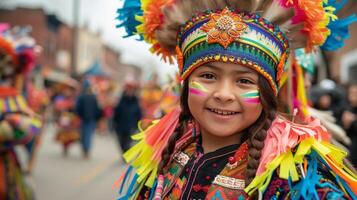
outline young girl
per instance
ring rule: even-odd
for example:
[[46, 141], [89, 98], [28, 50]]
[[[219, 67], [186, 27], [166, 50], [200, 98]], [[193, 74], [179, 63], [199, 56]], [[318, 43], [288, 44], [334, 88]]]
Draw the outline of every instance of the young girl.
[[[284, 71], [291, 50], [300, 47], [310, 50], [317, 45], [323, 45], [327, 48], [333, 48], [340, 45], [334, 38], [344, 38], [344, 35], [338, 35], [330, 26], [337, 27], [341, 21], [335, 20], [334, 7], [341, 7], [336, 2], [316, 1], [233, 1], [204, 0], [198, 1], [184, 0], [138, 1], [130, 1], [124, 2], [124, 7], [118, 10], [119, 16], [130, 35], [137, 34], [152, 45], [152, 51], [163, 56], [165, 60], [172, 60], [171, 56], [176, 55], [183, 85], [181, 100], [181, 107], [174, 110], [145, 130], [133, 137], [138, 143], [123, 155], [131, 165], [119, 180], [121, 199], [261, 199], [355, 199], [357, 191], [356, 175], [343, 164], [344, 152], [326, 142], [329, 135], [316, 119], [307, 118], [304, 124], [298, 124], [288, 120], [277, 113], [277, 97], [280, 87], [286, 79]], [[346, 25], [356, 19], [349, 18], [343, 21]]]

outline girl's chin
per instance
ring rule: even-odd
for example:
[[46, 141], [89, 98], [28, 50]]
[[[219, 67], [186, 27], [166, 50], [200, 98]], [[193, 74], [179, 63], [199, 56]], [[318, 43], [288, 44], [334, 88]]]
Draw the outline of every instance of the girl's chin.
[[235, 135], [240, 132], [241, 132], [240, 129], [228, 129], [227, 131], [227, 127], [223, 127], [217, 126], [215, 127], [208, 127], [204, 130], [208, 130], [206, 131], [211, 135], [216, 137], [220, 137], [224, 138], [225, 137], [229, 137]]

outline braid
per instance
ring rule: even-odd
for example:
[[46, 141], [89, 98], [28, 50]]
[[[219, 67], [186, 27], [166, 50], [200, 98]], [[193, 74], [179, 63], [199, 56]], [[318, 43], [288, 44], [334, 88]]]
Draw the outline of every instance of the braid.
[[267, 85], [267, 81], [263, 78], [259, 78], [259, 82], [260, 90], [261, 97], [260, 97], [263, 108], [263, 110], [261, 114], [255, 123], [249, 128], [248, 133], [249, 137], [247, 140], [249, 150], [248, 151], [248, 165], [246, 171], [246, 179], [245, 181], [247, 186], [253, 180], [256, 174], [256, 171], [259, 165], [261, 156], [261, 152], [264, 147], [264, 142], [266, 138], [268, 129], [269, 129], [275, 117], [276, 110], [277, 106], [277, 102], [276, 98], [273, 93], [272, 89]]
[[251, 136], [247, 141], [249, 149], [248, 154], [249, 154], [247, 170], [246, 171], [246, 183], [247, 185], [252, 181], [256, 174], [256, 171], [259, 165], [261, 156], [261, 152], [264, 147], [264, 142], [267, 135], [267, 132], [271, 125], [272, 121], [273, 121], [275, 116], [274, 111], [270, 111], [268, 114], [262, 113], [262, 114], [259, 119], [257, 124], [262, 124], [259, 126], [253, 126], [249, 131], [249, 132]]
[[164, 167], [166, 167], [169, 163], [171, 156], [174, 151], [175, 145], [176, 145], [176, 141], [180, 139], [182, 136], [186, 128], [187, 122], [188, 120], [185, 119], [185, 115], [181, 112], [180, 116], [179, 117], [179, 124], [176, 128], [172, 136], [169, 138], [167, 146], [164, 149], [162, 153], [162, 159], [160, 163], [158, 168], [159, 170], [159, 174], [163, 174]]
[[192, 118], [188, 106], [187, 97], [188, 99], [188, 81], [185, 81], [183, 87], [182, 94], [180, 100], [180, 102], [182, 110], [180, 114], [179, 119], [178, 125], [175, 130], [173, 134], [170, 137], [167, 145], [164, 149], [161, 156], [162, 156], [161, 162], [159, 163], [158, 172], [159, 174], [163, 174], [163, 171], [165, 167], [169, 164], [171, 156], [173, 153], [175, 148], [176, 142], [177, 141], [181, 138], [185, 131], [189, 120]]

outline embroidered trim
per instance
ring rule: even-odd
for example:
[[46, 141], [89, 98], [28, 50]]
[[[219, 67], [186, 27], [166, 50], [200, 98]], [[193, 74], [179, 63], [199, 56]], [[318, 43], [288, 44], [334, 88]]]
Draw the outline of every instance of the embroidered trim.
[[213, 183], [214, 184], [225, 187], [231, 189], [244, 189], [245, 187], [245, 181], [242, 179], [238, 179], [230, 177], [219, 175], [217, 175], [214, 180]]
[[189, 160], [190, 158], [186, 153], [182, 152], [177, 152], [174, 156], [174, 160], [178, 162], [181, 166], [185, 166]]

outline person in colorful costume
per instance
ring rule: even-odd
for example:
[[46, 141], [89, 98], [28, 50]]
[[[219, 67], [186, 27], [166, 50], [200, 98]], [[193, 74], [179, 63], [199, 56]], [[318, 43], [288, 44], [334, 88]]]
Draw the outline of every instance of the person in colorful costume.
[[79, 117], [75, 114], [75, 89], [67, 85], [61, 84], [61, 94], [57, 95], [54, 99], [54, 106], [56, 126], [57, 133], [55, 138], [62, 146], [62, 152], [64, 156], [68, 156], [70, 148], [72, 145], [80, 140], [80, 131], [79, 133], [80, 125], [80, 121]]
[[21, 45], [20, 37], [15, 38], [7, 24], [0, 24], [0, 74], [1, 78], [0, 85], [0, 199], [15, 200], [26, 200], [34, 198], [32, 191], [26, 183], [23, 174], [18, 158], [14, 150], [14, 146], [28, 143], [34, 136], [39, 133], [42, 125], [41, 119], [32, 111], [27, 104], [25, 99], [16, 86], [18, 74], [26, 73], [26, 63], [32, 60], [33, 53], [31, 48], [25, 48]]
[[348, 25], [356, 20], [355, 16], [338, 20], [335, 14], [345, 2], [328, 1], [286, 0], [251, 1], [229, 0], [225, 1], [205, 0], [198, 1], [184, 0], [132, 0], [124, 2], [124, 7], [118, 10], [119, 18], [122, 22], [119, 27], [124, 26], [130, 35], [136, 35], [152, 45], [151, 50], [171, 62], [176, 57], [183, 85], [180, 108], [175, 109], [132, 138], [139, 142], [124, 154], [124, 159], [131, 164], [118, 180], [120, 199], [326, 199], [357, 199], [357, 176], [343, 163], [346, 153], [328, 142], [329, 134], [319, 121], [311, 117], [304, 120], [304, 124], [296, 123], [294, 119], [287, 119], [277, 112], [278, 105], [277, 96], [284, 81], [284, 72], [291, 64], [294, 49], [304, 47], [307, 52], [312, 51], [315, 46], [332, 49], [342, 46]]
[[140, 102], [141, 106], [143, 109], [143, 118], [145, 119], [145, 123], [149, 124], [152, 120], [157, 119], [162, 117], [162, 112], [160, 108], [160, 103], [163, 97], [163, 91], [158, 82], [158, 78], [157, 74], [153, 74], [149, 80], [144, 84], [143, 85], [140, 92]]

